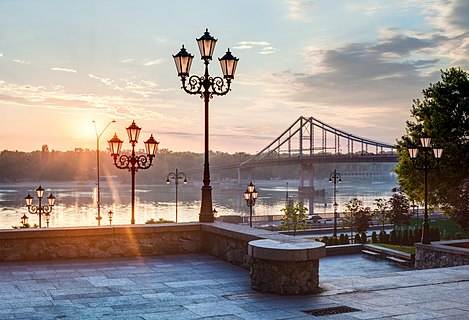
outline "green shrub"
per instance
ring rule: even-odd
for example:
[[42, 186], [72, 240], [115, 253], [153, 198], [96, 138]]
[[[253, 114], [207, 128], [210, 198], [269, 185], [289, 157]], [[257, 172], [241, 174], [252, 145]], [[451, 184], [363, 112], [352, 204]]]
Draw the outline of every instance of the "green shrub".
[[455, 235], [455, 239], [460, 240], [461, 240], [463, 235], [462, 232], [456, 232]]
[[324, 236], [320, 241], [326, 244], [327, 245], [328, 245], [329, 237], [328, 236]]
[[361, 242], [362, 244], [366, 244], [367, 242], [367, 237], [366, 232], [362, 232], [361, 235]]
[[398, 234], [396, 230], [392, 230], [390, 234], [390, 239], [389, 243], [394, 245], [398, 245], [399, 243], [399, 239]]
[[357, 233], [354, 238], [354, 243], [357, 244], [361, 243], [361, 238], [359, 233]]
[[339, 239], [339, 244], [343, 245], [350, 244], [350, 242], [347, 234], [340, 234]]
[[372, 232], [371, 240], [373, 244], [376, 243], [378, 243], [378, 237], [375, 231]]
[[385, 232], [387, 231], [381, 231], [379, 234], [378, 239], [380, 244], [381, 243], [389, 243], [389, 235]]
[[409, 232], [406, 228], [402, 233], [401, 236], [402, 236], [401, 240], [401, 244], [405, 246], [411, 245], [408, 243], [410, 243], [409, 236]]

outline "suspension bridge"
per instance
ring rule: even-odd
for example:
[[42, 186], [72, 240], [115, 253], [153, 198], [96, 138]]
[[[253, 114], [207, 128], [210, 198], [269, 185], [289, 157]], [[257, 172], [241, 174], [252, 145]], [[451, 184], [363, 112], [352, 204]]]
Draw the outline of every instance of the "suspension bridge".
[[[397, 157], [395, 146], [389, 144], [358, 136], [333, 127], [313, 117], [306, 117], [300, 116], [295, 122], [263, 149], [244, 162], [235, 164], [229, 164], [210, 166], [213, 172], [230, 169], [238, 169], [238, 183], [241, 183], [242, 171], [250, 177], [250, 172], [255, 168], [263, 167], [300, 165], [299, 190], [313, 189], [314, 165], [326, 163], [366, 163], [375, 162], [388, 163], [397, 162]], [[305, 181], [309, 181], [307, 186]]]

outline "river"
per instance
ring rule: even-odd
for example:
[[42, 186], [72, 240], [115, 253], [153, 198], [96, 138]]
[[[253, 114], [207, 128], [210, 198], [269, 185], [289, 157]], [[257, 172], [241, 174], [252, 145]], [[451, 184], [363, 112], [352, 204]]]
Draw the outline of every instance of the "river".
[[[56, 203], [50, 216], [50, 227], [79, 226], [96, 226], [97, 205], [96, 200], [97, 189], [94, 182], [81, 183], [75, 182], [45, 182], [41, 184], [45, 190], [44, 199], [51, 193], [56, 197]], [[273, 180], [254, 181], [259, 197], [254, 207], [254, 215], [281, 214], [280, 210], [284, 207], [288, 181], [288, 194], [296, 201], [302, 200], [308, 209], [328, 218], [332, 213], [333, 193], [333, 185], [325, 181], [315, 181], [316, 189], [325, 189], [327, 195], [310, 199], [299, 199], [297, 189], [297, 181]], [[175, 220], [175, 185], [139, 185], [137, 180], [135, 217], [137, 225], [151, 219], [157, 219]], [[10, 184], [0, 184], [0, 229], [11, 229], [13, 225], [19, 226], [21, 216], [26, 213], [29, 218], [30, 224], [38, 224], [38, 216], [28, 213], [25, 203], [24, 198], [29, 192], [34, 198], [33, 204], [38, 205], [35, 190], [39, 184], [22, 182]], [[111, 209], [114, 213], [112, 224], [129, 224], [131, 218], [130, 185], [101, 182], [101, 226], [110, 224], [106, 213]], [[337, 186], [337, 201], [339, 205], [338, 212], [344, 211], [345, 203], [354, 196], [363, 201], [365, 205], [371, 207], [375, 198], [381, 197], [387, 199], [391, 196], [391, 189], [396, 186], [396, 182], [377, 183], [345, 181]], [[249, 210], [242, 195], [247, 186], [238, 186], [230, 182], [213, 182], [213, 205], [219, 215], [249, 215]], [[186, 184], [179, 184], [178, 222], [198, 221], [201, 194], [200, 185]], [[46, 222], [43, 216], [42, 226], [46, 227]]]

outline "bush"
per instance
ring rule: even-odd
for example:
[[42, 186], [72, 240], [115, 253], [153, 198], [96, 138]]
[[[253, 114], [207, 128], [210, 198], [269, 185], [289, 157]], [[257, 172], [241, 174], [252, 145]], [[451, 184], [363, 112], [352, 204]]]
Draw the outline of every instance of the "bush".
[[390, 234], [390, 244], [397, 245], [399, 245], [399, 238], [398, 234], [396, 230], [392, 230]]
[[409, 232], [406, 228], [402, 233], [402, 239], [401, 241], [402, 245], [406, 246], [410, 245]]
[[170, 223], [174, 223], [174, 221], [170, 220], [166, 220], [162, 218], [157, 219], [159, 220], [155, 220], [152, 218], [148, 220], [144, 223], [147, 224], [155, 224]]
[[361, 242], [362, 244], [366, 244], [367, 242], [367, 237], [366, 232], [362, 232], [361, 235]]
[[339, 241], [337, 237], [330, 237], [328, 240], [328, 244], [326, 245], [339, 245]]
[[429, 229], [430, 237], [430, 241], [440, 241], [440, 233], [438, 228], [431, 228]]
[[422, 229], [417, 229], [415, 233], [414, 234], [414, 242], [419, 242], [421, 241], [422, 233]]
[[374, 243], [378, 243], [378, 237], [375, 231], [373, 231], [372, 234], [371, 238], [371, 242], [374, 244]]
[[389, 243], [389, 235], [385, 232], [387, 231], [381, 231], [379, 234], [378, 241], [379, 239], [379, 243], [385, 243], [385, 244]]
[[455, 239], [460, 240], [462, 239], [462, 232], [456, 232], [455, 235]]
[[361, 243], [361, 238], [359, 233], [357, 233], [354, 238], [354, 243], [357, 244]]
[[329, 237], [328, 236], [324, 236], [320, 241], [326, 244], [327, 245], [328, 245]]
[[340, 234], [339, 239], [339, 244], [343, 245], [350, 244], [350, 242], [347, 234]]

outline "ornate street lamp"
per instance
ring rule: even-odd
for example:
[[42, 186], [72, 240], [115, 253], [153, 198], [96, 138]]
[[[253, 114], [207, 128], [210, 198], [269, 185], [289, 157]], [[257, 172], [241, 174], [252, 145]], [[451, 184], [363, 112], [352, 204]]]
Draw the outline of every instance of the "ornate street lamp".
[[[438, 168], [439, 164], [439, 160], [441, 157], [443, 152], [443, 148], [439, 145], [435, 145], [431, 146], [431, 138], [424, 132], [420, 138], [421, 146], [418, 146], [414, 144], [407, 148], [412, 162], [413, 167], [419, 170], [424, 170], [424, 221], [422, 225], [422, 235], [421, 244], [431, 244], [429, 231], [428, 210], [427, 205], [428, 191], [427, 182], [428, 170]], [[435, 161], [429, 157], [433, 153]], [[423, 154], [423, 158], [418, 156], [419, 153]]]
[[251, 182], [244, 193], [244, 199], [246, 200], [247, 204], [247, 205], [250, 209], [250, 214], [249, 219], [250, 227], [252, 227], [252, 209], [255, 204], [256, 200], [258, 197], [258, 193], [255, 188], [255, 185]]
[[96, 123], [93, 119], [92, 123], [93, 122], [95, 129], [97, 144], [96, 152], [97, 170], [97, 215], [96, 219], [98, 222], [98, 226], [100, 226], [100, 222], [102, 218], [100, 212], [100, 158], [99, 141], [101, 136], [111, 124], [117, 122], [114, 120], [110, 121], [102, 131], [99, 135], [98, 132], [96, 125]]
[[189, 76], [192, 62], [194, 56], [187, 52], [183, 45], [181, 49], [177, 54], [173, 56], [178, 74], [182, 82], [182, 89], [189, 94], [195, 95], [199, 95], [204, 98], [205, 110], [205, 128], [204, 141], [205, 147], [204, 170], [202, 192], [202, 200], [199, 218], [199, 222], [213, 222], [214, 218], [212, 206], [212, 189], [210, 185], [209, 156], [209, 100], [215, 95], [221, 96], [227, 94], [230, 90], [231, 80], [233, 80], [237, 65], [239, 59], [233, 56], [229, 50], [219, 60], [223, 74], [223, 78], [219, 77], [210, 77], [208, 70], [208, 65], [212, 59], [213, 53], [217, 39], [210, 35], [207, 28], [206, 31], [197, 41], [200, 53], [205, 65], [205, 72], [203, 76], [193, 75]]
[[334, 201], [333, 205], [334, 209], [334, 223], [333, 236], [336, 237], [337, 235], [337, 213], [338, 205], [336, 199], [337, 190], [336, 187], [337, 183], [342, 183], [342, 181], [340, 173], [339, 174], [335, 168], [334, 171], [330, 173], [329, 182], [333, 182], [334, 188]]
[[[42, 205], [42, 200], [44, 193], [45, 189], [43, 189], [41, 185], [36, 189], [37, 196], [39, 201], [39, 205], [37, 206], [32, 205], [33, 199], [34, 199], [28, 192], [28, 194], [25, 198], [27, 209], [28, 207], [28, 212], [32, 214], [38, 214], [39, 218], [39, 228], [41, 228], [42, 213], [43, 214], [49, 215], [52, 211], [53, 207], [55, 203], [55, 198], [51, 193], [49, 197], [47, 197], [48, 203], [48, 205]], [[47, 220], [47, 228], [49, 224]], [[22, 220], [23, 222], [23, 217]]]
[[109, 221], [109, 225], [113, 224], [112, 223], [113, 214], [112, 210], [109, 210], [108, 215]]
[[111, 156], [113, 157], [115, 166], [120, 169], [128, 169], [131, 173], [131, 203], [132, 207], [131, 216], [131, 224], [135, 224], [135, 173], [139, 170], [144, 170], [150, 168], [154, 157], [158, 148], [158, 143], [153, 137], [153, 135], [146, 141], [144, 143], [146, 151], [146, 155], [136, 155], [135, 151], [135, 147], [138, 142], [138, 140], [141, 128], [136, 125], [134, 120], [131, 125], [126, 128], [129, 140], [132, 146], [132, 150], [131, 155], [120, 155], [120, 153], [123, 141], [118, 138], [116, 133], [112, 139], [108, 141], [111, 152]]
[[174, 180], [175, 184], [176, 192], [176, 197], [175, 201], [176, 207], [176, 217], [175, 221], [177, 224], [178, 220], [178, 190], [179, 180], [182, 180], [184, 184], [185, 184], [189, 183], [187, 181], [186, 174], [182, 172], [179, 172], [177, 168], [175, 172], [170, 172], [167, 176], [166, 184], [170, 184], [170, 180]]

